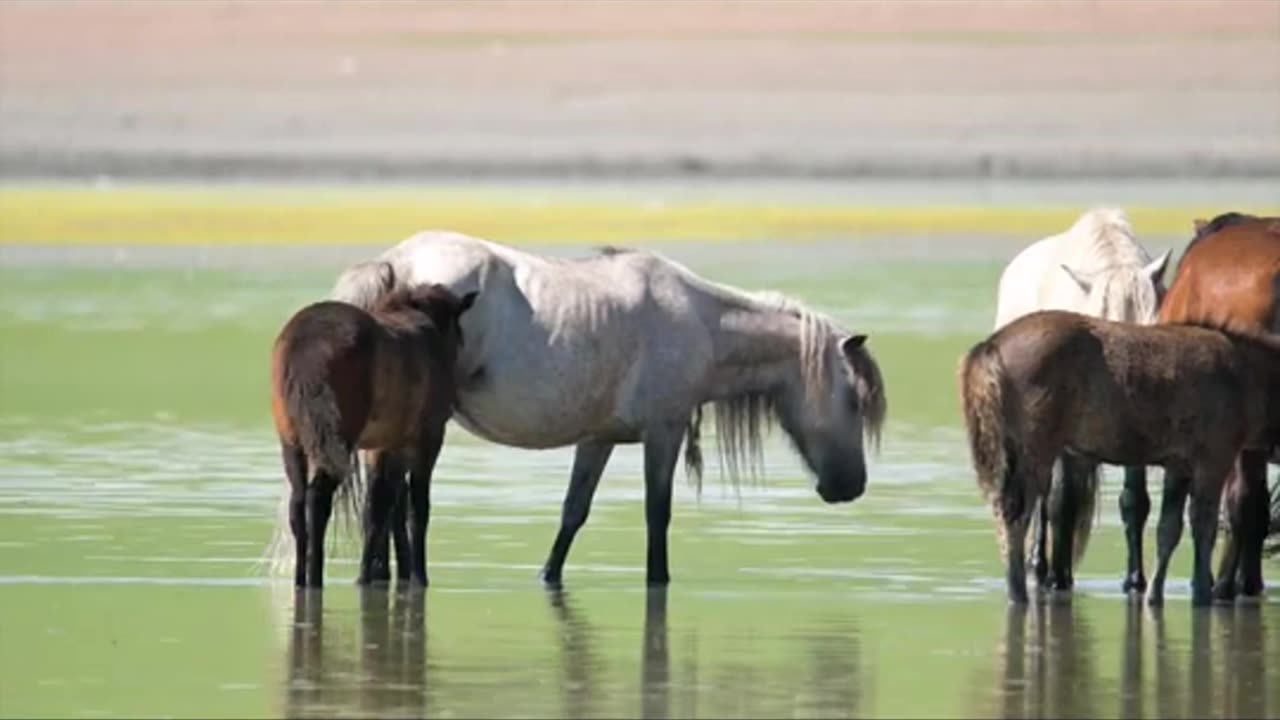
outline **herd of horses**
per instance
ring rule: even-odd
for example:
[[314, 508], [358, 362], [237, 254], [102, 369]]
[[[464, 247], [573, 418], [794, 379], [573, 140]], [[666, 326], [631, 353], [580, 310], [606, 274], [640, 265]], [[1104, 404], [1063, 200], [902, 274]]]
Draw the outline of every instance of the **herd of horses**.
[[[877, 446], [887, 407], [884, 379], [862, 335], [788, 297], [715, 283], [657, 253], [611, 248], [582, 259], [555, 259], [453, 232], [423, 232], [341, 273], [330, 299], [310, 305], [288, 320], [272, 353], [272, 408], [289, 486], [275, 543], [277, 564], [292, 564], [297, 587], [322, 586], [325, 533], [334, 509], [360, 515], [363, 545], [358, 583], [390, 581], [394, 547], [396, 578], [425, 586], [431, 476], [450, 418], [483, 439], [520, 448], [576, 447], [560, 524], [541, 576], [558, 587], [569, 548], [589, 515], [592, 498], [615, 444], [643, 444], [648, 583], [669, 583], [667, 540], [674, 474], [683, 445], [687, 472], [700, 479], [703, 411], [713, 417], [722, 467], [733, 481], [760, 471], [763, 433], [775, 424], [788, 436], [826, 503], [851, 502], [867, 489], [866, 446]], [[1280, 445], [1280, 219], [1228, 213], [1197, 225], [1167, 291], [1163, 279], [1170, 252], [1153, 259], [1138, 242], [1123, 211], [1099, 208], [1085, 212], [1069, 230], [1026, 247], [1007, 267], [1000, 280], [995, 332], [963, 356], [958, 377], [973, 466], [995, 515], [1011, 602], [1025, 602], [1027, 561], [1042, 588], [1069, 590], [1096, 514], [1099, 463], [1126, 466], [1119, 502], [1129, 551], [1124, 587], [1159, 605], [1170, 558], [1180, 538], [1188, 499], [1194, 548], [1193, 603], [1261, 594], [1263, 547], [1271, 521], [1265, 471]], [[1151, 507], [1144, 469], [1150, 464], [1165, 468], [1155, 573], [1149, 588], [1143, 568], [1141, 535]], [[1209, 565], [1222, 508], [1230, 531], [1215, 584]], [[360, 451], [368, 487], [360, 488]]]

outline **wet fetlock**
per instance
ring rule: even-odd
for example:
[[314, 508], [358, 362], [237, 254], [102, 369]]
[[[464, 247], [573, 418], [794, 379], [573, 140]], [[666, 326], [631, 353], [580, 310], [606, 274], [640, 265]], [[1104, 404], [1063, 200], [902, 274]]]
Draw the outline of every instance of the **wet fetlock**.
[[1147, 581], [1142, 572], [1134, 572], [1126, 576], [1123, 581], [1123, 591], [1127, 593], [1135, 592], [1141, 595], [1147, 588]]
[[1213, 599], [1223, 602], [1230, 602], [1234, 601], [1237, 595], [1237, 587], [1234, 579], [1224, 578], [1215, 585], [1212, 590], [1212, 595]]

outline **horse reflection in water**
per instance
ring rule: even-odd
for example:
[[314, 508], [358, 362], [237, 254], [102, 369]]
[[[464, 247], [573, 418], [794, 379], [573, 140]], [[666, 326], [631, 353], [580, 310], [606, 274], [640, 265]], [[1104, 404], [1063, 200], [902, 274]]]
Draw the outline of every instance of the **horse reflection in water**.
[[[1266, 669], [1267, 648], [1266, 615], [1255, 608], [1216, 607], [1193, 610], [1189, 630], [1180, 615], [1175, 622], [1165, 620], [1160, 610], [1147, 615], [1139, 602], [1130, 603], [1123, 621], [1121, 655], [1114, 681], [1107, 664], [1098, 662], [1093, 629], [1083, 610], [1067, 602], [1047, 602], [1030, 606], [1012, 605], [1007, 608], [994, 708], [983, 705], [975, 715], [1011, 717], [1271, 717], [1277, 712], [1277, 693], [1268, 688]], [[1097, 698], [1115, 696], [1117, 705], [1101, 704]], [[1185, 631], [1186, 637], [1171, 636]]]
[[289, 655], [284, 715], [288, 717], [331, 717], [339, 715], [390, 717], [422, 717], [430, 714], [426, 653], [425, 595], [420, 592], [391, 592], [371, 588], [360, 594], [359, 635], [357, 639], [349, 626], [325, 627], [321, 592], [298, 592], [289, 642]]
[[633, 683], [634, 675], [618, 673], [633, 664], [622, 662], [609, 663], [609, 656], [596, 648], [598, 633], [566, 591], [554, 590], [547, 594], [557, 625], [561, 659], [560, 686], [561, 695], [560, 718], [639, 716], [649, 718], [770, 715], [779, 716], [863, 716], [866, 678], [861, 659], [861, 646], [847, 619], [832, 619], [794, 637], [807, 640], [803, 651], [809, 662], [782, 668], [761, 664], [759, 654], [726, 652], [725, 640], [732, 644], [753, 634], [749, 629], [717, 639], [716, 663], [702, 662], [697, 620], [670, 631], [667, 588], [649, 588], [645, 596], [638, 662], [638, 688]]

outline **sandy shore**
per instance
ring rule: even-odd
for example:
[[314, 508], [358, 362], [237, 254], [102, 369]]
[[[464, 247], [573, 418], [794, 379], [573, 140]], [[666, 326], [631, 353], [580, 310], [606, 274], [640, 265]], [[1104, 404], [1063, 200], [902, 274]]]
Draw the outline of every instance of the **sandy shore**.
[[125, 178], [398, 179], [712, 176], [754, 178], [1280, 176], [1280, 3], [1270, 2], [895, 2], [370, 3], [0, 3], [0, 179], [121, 177]]

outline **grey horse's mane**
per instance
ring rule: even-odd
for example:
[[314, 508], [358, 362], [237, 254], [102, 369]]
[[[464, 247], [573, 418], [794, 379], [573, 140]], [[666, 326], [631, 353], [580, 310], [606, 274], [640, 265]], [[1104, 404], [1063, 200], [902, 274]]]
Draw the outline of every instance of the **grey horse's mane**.
[[[800, 320], [799, 357], [801, 377], [807, 405], [815, 409], [832, 390], [830, 367], [832, 342], [848, 335], [830, 316], [814, 311], [795, 299], [774, 291], [749, 292], [707, 280], [680, 266], [691, 282], [728, 303], [749, 310], [778, 311]], [[737, 486], [744, 474], [753, 481], [763, 476], [763, 436], [780, 418], [774, 398], [766, 392], [747, 392], [711, 402], [718, 442], [721, 469]], [[887, 407], [883, 377], [875, 360], [865, 348], [860, 347], [848, 358], [853, 374], [853, 383], [862, 409], [865, 437], [878, 449]], [[704, 413], [701, 407], [692, 412], [687, 432], [685, 461], [687, 473], [700, 489], [703, 469], [699, 427]]]

